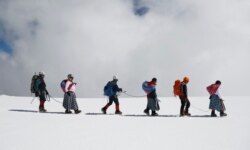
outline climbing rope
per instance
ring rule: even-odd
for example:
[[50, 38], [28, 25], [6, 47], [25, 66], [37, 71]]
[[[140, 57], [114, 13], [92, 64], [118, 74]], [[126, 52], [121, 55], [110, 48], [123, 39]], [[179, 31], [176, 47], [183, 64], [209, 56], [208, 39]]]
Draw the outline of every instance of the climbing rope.
[[205, 112], [209, 112], [211, 110], [205, 110], [193, 105], [194, 104], [190, 105], [191, 107], [200, 111]]
[[63, 102], [57, 100], [53, 97], [50, 95], [49, 96], [50, 98], [56, 102], [62, 104]]
[[128, 95], [127, 91], [123, 91], [122, 93], [130, 97], [145, 97], [147, 95], [140, 96], [129, 94]]

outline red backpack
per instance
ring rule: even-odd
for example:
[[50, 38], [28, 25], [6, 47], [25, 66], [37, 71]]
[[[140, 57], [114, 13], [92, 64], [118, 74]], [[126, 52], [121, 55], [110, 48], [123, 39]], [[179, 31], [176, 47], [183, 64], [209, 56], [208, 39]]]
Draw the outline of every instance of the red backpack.
[[181, 86], [181, 81], [180, 80], [176, 80], [174, 84], [173, 89], [174, 96], [181, 96], [182, 95]]
[[207, 87], [207, 90], [211, 96], [212, 95], [215, 94], [219, 87], [219, 86], [215, 84], [211, 84], [211, 85]]

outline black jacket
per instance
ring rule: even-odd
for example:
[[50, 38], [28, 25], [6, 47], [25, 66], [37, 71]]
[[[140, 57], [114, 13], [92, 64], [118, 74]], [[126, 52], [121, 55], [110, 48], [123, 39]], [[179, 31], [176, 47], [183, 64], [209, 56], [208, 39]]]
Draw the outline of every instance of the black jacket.
[[46, 88], [46, 84], [43, 78], [40, 77], [36, 80], [35, 84], [36, 96], [45, 95], [43, 94], [48, 94], [48, 92]]
[[153, 98], [153, 99], [157, 98], [156, 90], [154, 90], [148, 94], [147, 97], [149, 98]]
[[183, 95], [182, 96], [182, 97], [187, 98], [188, 97], [187, 86], [185, 83], [181, 83], [181, 90]]

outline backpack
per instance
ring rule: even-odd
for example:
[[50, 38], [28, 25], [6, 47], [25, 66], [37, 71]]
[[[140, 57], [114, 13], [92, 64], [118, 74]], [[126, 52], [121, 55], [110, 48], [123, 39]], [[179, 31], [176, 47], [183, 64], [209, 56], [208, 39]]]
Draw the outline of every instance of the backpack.
[[113, 88], [113, 84], [110, 82], [108, 82], [104, 87], [104, 95], [107, 96], [113, 96], [114, 94]]
[[30, 89], [31, 93], [35, 93], [36, 92], [35, 83], [37, 81], [38, 77], [39, 76], [35, 74], [35, 75], [32, 76]]
[[209, 93], [211, 95], [215, 94], [218, 89], [218, 88], [219, 87], [214, 84], [213, 84], [207, 87], [208, 94]]
[[173, 89], [174, 96], [181, 96], [182, 94], [181, 85], [181, 81], [180, 80], [176, 80], [174, 84]]
[[65, 93], [65, 88], [67, 80], [68, 79], [65, 79], [61, 81], [60, 85], [63, 92]]
[[143, 88], [144, 92], [148, 94], [149, 93], [153, 91], [154, 89], [155, 91], [155, 87], [153, 86], [148, 85], [148, 81], [144, 81], [142, 85], [142, 90]]

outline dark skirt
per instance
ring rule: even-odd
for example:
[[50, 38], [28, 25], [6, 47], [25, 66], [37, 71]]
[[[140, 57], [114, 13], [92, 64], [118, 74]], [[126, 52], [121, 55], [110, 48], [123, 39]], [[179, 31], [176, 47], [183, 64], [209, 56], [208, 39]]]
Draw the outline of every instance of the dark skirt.
[[148, 97], [147, 100], [147, 108], [153, 111], [156, 111], [160, 110], [159, 104], [158, 101], [160, 101], [156, 98], [152, 98]]
[[66, 110], [74, 109], [72, 110], [78, 110], [78, 105], [76, 101], [76, 96], [74, 92], [70, 92], [69, 96], [66, 92], [64, 95], [63, 106]]

